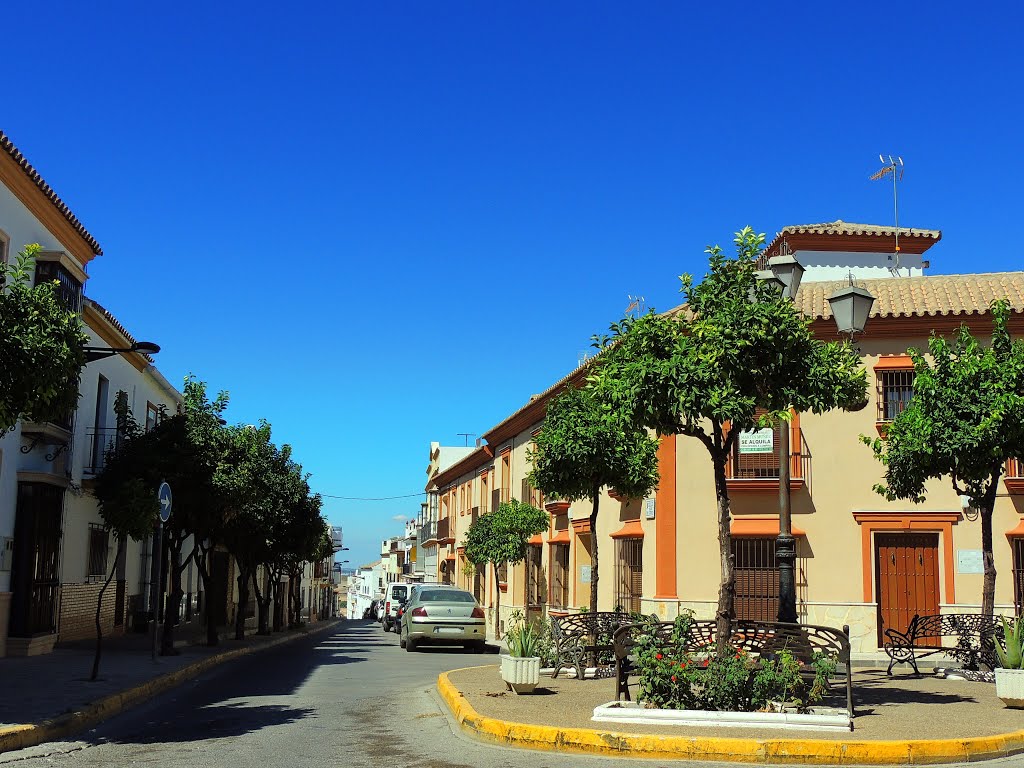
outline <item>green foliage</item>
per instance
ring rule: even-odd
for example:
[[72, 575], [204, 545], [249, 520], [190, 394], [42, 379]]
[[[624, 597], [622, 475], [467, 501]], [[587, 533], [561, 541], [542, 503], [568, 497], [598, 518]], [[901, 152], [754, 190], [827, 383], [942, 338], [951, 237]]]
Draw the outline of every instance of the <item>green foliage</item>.
[[20, 252], [13, 264], [0, 264], [0, 355], [0, 436], [22, 419], [44, 422], [58, 419], [76, 409], [79, 396], [79, 376], [85, 361], [84, 346], [87, 341], [79, 316], [60, 301], [53, 282], [32, 286], [32, 267], [41, 246], [33, 243]]
[[915, 378], [911, 400], [889, 425], [885, 440], [861, 437], [885, 468], [884, 482], [875, 486], [876, 491], [890, 500], [906, 499], [921, 503], [924, 499], [927, 480], [949, 477], [956, 493], [969, 496], [981, 514], [985, 576], [983, 584], [982, 613], [992, 616], [994, 607], [995, 574], [992, 546], [991, 518], [1000, 477], [1007, 459], [1024, 455], [1024, 340], [1012, 340], [1008, 331], [1009, 307], [1004, 300], [992, 303], [993, 332], [990, 345], [982, 345], [964, 325], [951, 342], [935, 334], [929, 339], [928, 356], [913, 348], [909, 352], [914, 362]]
[[1000, 617], [1002, 622], [1003, 636], [1001, 645], [998, 635], [994, 639], [994, 644], [1000, 667], [1004, 669], [1024, 669], [1024, 617], [1018, 617], [1011, 625], [1005, 617]]
[[534, 626], [523, 621], [509, 632], [507, 640], [510, 656], [527, 658], [539, 656], [539, 634]]
[[479, 517], [470, 526], [466, 533], [464, 541], [466, 559], [477, 566], [502, 563], [517, 564], [525, 558], [527, 542], [531, 537], [547, 531], [551, 517], [544, 511], [515, 499], [501, 503], [497, 509]]
[[548, 496], [572, 501], [594, 497], [595, 491], [605, 486], [613, 487], [626, 496], [640, 498], [648, 494], [658, 483], [657, 460], [658, 442], [633, 420], [629, 411], [601, 398], [599, 390], [589, 386], [582, 388], [568, 388], [551, 401], [548, 406], [544, 422], [536, 438], [536, 449], [527, 455], [533, 466], [528, 478], [529, 482]]
[[[531, 654], [540, 658], [542, 667], [553, 665], [555, 660], [555, 647], [551, 620], [538, 617], [528, 623], [533, 636]], [[511, 652], [513, 644], [513, 633], [518, 627], [527, 626], [526, 618], [521, 608], [511, 611], [510, 621], [513, 628], [507, 637], [510, 650], [510, 655], [518, 655]]]
[[675, 621], [670, 641], [665, 642], [656, 636], [653, 625], [638, 634], [635, 648], [639, 679], [638, 699], [659, 708], [719, 711], [753, 711], [769, 709], [779, 703], [805, 708], [821, 701], [828, 688], [828, 681], [836, 669], [836, 660], [824, 654], [816, 653], [811, 662], [814, 675], [806, 674], [803, 664], [788, 650], [756, 659], [741, 649], [729, 648], [720, 653], [712, 646], [694, 651], [688, 649], [687, 638], [693, 618], [692, 612], [684, 612]]

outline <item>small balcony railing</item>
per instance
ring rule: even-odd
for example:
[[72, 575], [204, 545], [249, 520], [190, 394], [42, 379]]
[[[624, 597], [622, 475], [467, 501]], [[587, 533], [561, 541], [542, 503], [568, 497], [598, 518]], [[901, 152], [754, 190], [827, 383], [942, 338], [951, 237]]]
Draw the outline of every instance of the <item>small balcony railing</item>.
[[[768, 450], [757, 450], [756, 446], [751, 446], [754, 450], [744, 451], [743, 446], [737, 438], [726, 467], [726, 477], [730, 490], [767, 490], [778, 489], [780, 460], [778, 449], [779, 429], [789, 427], [782, 425], [772, 430], [772, 443]], [[791, 450], [789, 459], [790, 487], [795, 490], [803, 487], [810, 477], [810, 464], [811, 456], [803, 437], [802, 431], [797, 427], [791, 431]]]
[[420, 527], [419, 540], [422, 544], [427, 542], [436, 541], [437, 537], [437, 526], [436, 521], [429, 521]]
[[94, 428], [87, 430], [87, 443], [89, 447], [89, 458], [84, 470], [85, 474], [94, 476], [103, 471], [109, 453], [120, 449], [123, 438], [123, 433], [115, 427], [111, 428]]
[[449, 539], [450, 523], [449, 518], [443, 518], [437, 521], [437, 541], [445, 541]]
[[1018, 458], [1012, 458], [1007, 461], [1005, 469], [1004, 482], [1008, 492], [1015, 495], [1020, 494], [1024, 494], [1024, 459]]

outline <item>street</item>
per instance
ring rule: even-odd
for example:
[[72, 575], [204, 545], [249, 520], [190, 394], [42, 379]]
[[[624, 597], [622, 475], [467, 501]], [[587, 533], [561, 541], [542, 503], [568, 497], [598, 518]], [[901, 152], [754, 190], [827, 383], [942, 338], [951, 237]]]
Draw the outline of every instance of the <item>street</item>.
[[[338, 628], [229, 663], [110, 721], [74, 741], [52, 743], [0, 756], [0, 763], [24, 766], [184, 766], [230, 768], [237, 766], [293, 766], [454, 768], [607, 766], [622, 765], [622, 760], [507, 749], [475, 742], [456, 729], [435, 694], [435, 681], [441, 671], [498, 661], [495, 655], [467, 654], [460, 649], [430, 648], [412, 655], [399, 648], [396, 634], [385, 634], [375, 622], [350, 622]], [[994, 766], [1023, 766], [1024, 757], [990, 762]]]

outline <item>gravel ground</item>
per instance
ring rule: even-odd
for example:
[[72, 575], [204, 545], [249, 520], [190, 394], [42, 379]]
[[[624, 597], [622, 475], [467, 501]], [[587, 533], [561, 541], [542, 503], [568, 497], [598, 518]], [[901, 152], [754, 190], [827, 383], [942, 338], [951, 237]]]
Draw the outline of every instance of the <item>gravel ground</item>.
[[752, 738], [795, 738], [896, 740], [957, 738], [995, 735], [1024, 729], [1022, 711], [1005, 708], [996, 696], [994, 684], [941, 679], [928, 675], [919, 678], [897, 674], [890, 678], [881, 669], [854, 670], [853, 687], [855, 711], [853, 734], [843, 732], [722, 728], [675, 727], [595, 723], [590, 719], [595, 706], [614, 700], [614, 679], [584, 680], [542, 677], [541, 685], [533, 695], [517, 695], [507, 690], [495, 665], [456, 670], [450, 673], [450, 680], [480, 715], [507, 721], [541, 725], [596, 729], [624, 733]]

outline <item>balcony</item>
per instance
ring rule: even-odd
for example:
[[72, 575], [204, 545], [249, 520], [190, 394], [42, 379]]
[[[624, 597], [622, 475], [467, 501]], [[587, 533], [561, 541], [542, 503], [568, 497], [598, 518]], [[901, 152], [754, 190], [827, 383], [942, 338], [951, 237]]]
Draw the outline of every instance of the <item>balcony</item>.
[[439, 543], [444, 543], [450, 541], [454, 541], [450, 534], [450, 521], [447, 517], [437, 521], [437, 539]]
[[[729, 492], [758, 491], [779, 491], [779, 477], [778, 431], [782, 426], [771, 430], [759, 430], [761, 440], [751, 440], [745, 444], [736, 441], [726, 467], [726, 479]], [[791, 452], [790, 457], [790, 489], [795, 491], [803, 488], [810, 476], [810, 454], [797, 421], [790, 425]], [[769, 432], [772, 439], [767, 439]]]
[[437, 541], [437, 525], [436, 521], [429, 521], [420, 526], [419, 539], [421, 545]]
[[87, 431], [87, 443], [90, 452], [88, 460], [83, 470], [84, 474], [94, 476], [99, 474], [105, 466], [108, 453], [120, 449], [123, 438], [123, 434], [116, 428], [92, 428]]
[[1004, 483], [1008, 492], [1013, 495], [1024, 495], [1024, 459], [1014, 458], [1008, 461], [1005, 468]]

